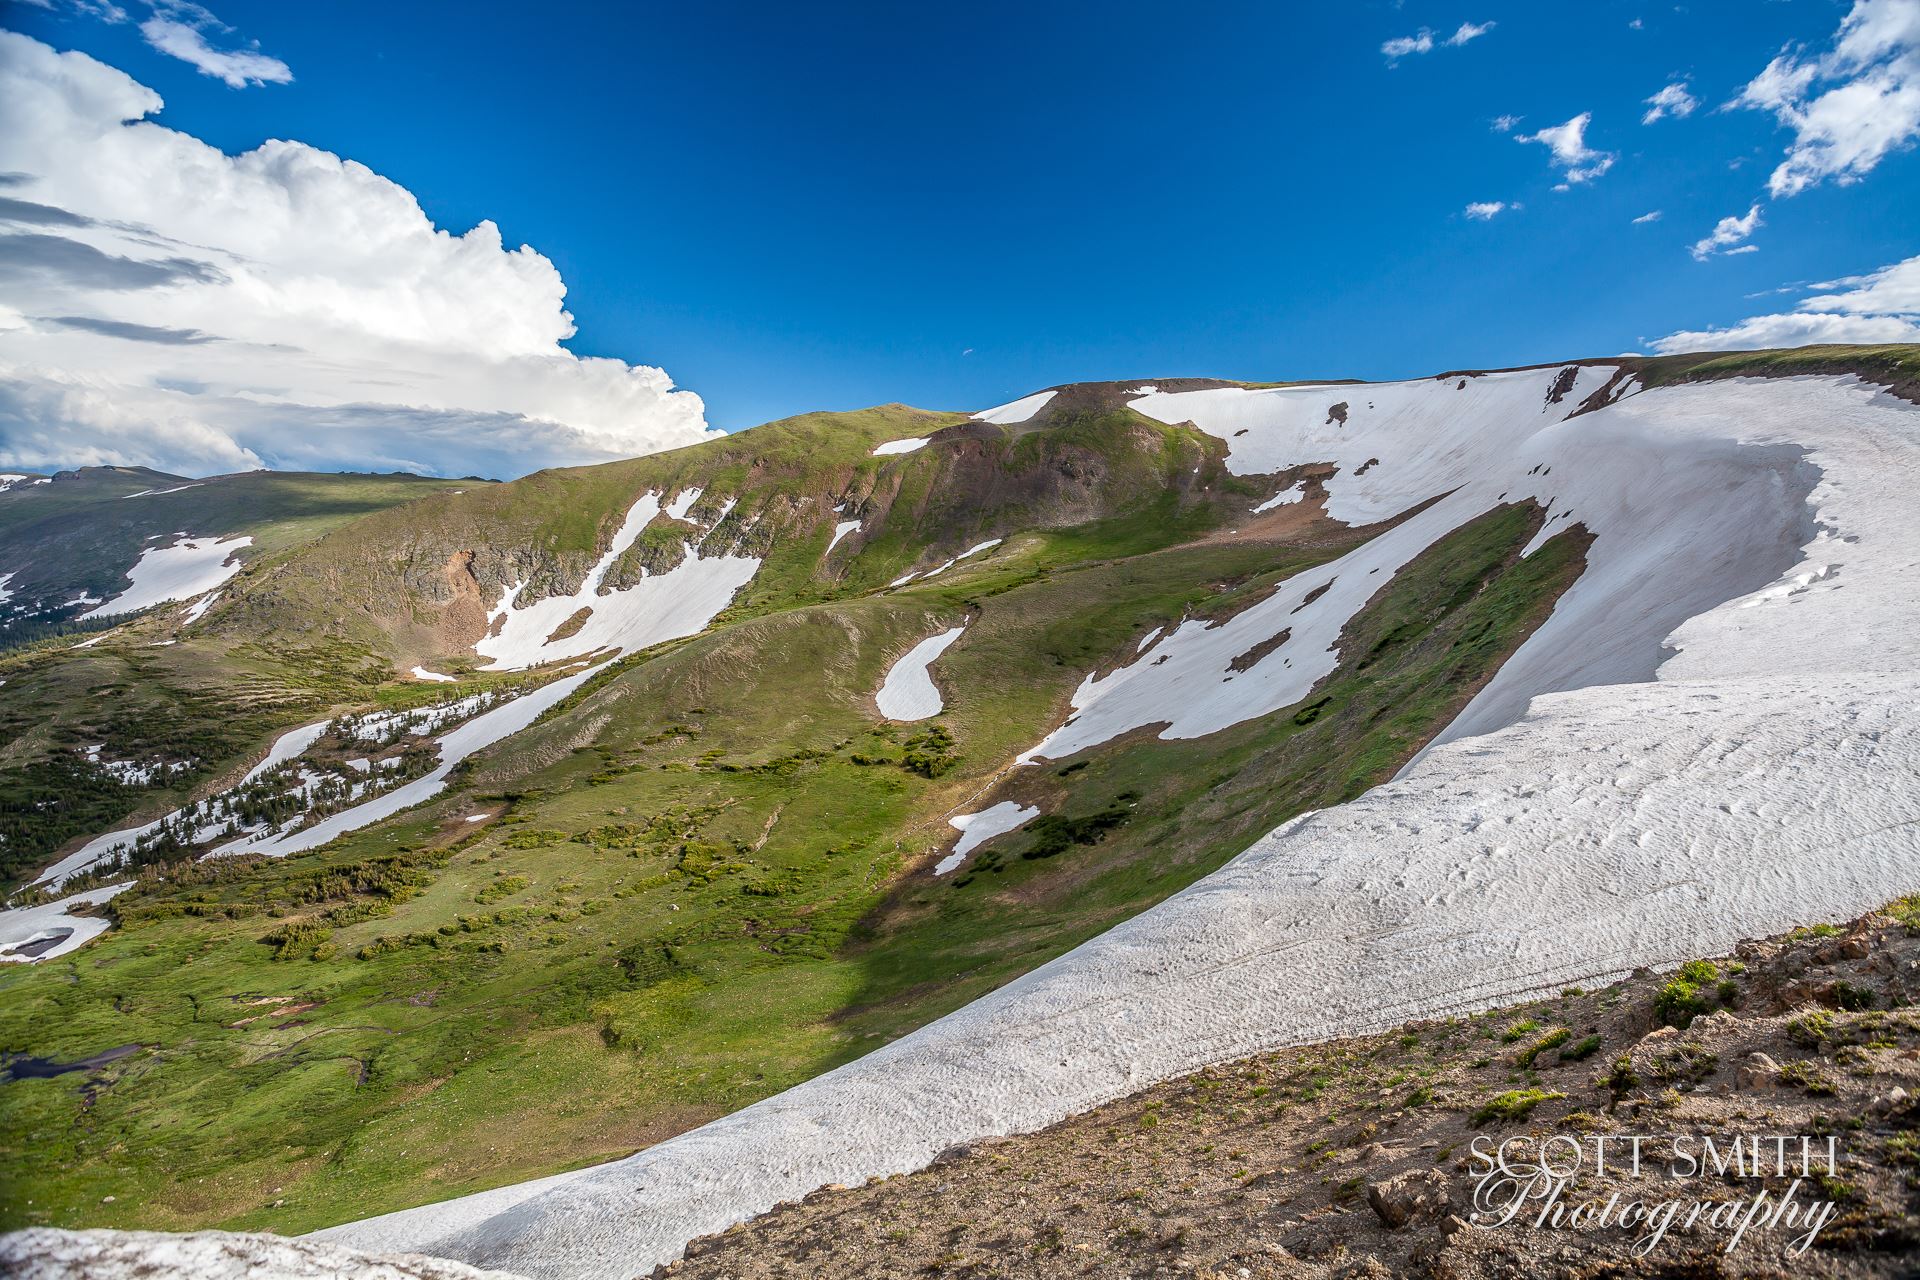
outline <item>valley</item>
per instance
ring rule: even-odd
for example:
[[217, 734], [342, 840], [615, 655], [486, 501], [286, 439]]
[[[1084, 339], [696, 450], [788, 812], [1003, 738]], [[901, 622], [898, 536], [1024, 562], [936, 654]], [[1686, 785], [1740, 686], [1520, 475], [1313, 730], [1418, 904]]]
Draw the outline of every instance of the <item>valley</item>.
[[[1661, 958], [1662, 908], [1633, 930], [1556, 932], [1622, 864], [1612, 846], [1592, 865], [1600, 727], [1648, 721], [1684, 693], [1746, 716], [1757, 743], [1777, 710], [1813, 736], [1876, 716], [1899, 655], [1792, 639], [1831, 607], [1896, 617], [1901, 588], [1875, 571], [1891, 534], [1829, 493], [1846, 433], [1774, 437], [1750, 424], [1819, 419], [1894, 440], [1912, 409], [1878, 389], [1917, 365], [1910, 348], [1671, 362], [1593, 362], [1385, 384], [1082, 383], [969, 416], [889, 407], [792, 419], [677, 452], [430, 496], [359, 516], [240, 568], [201, 617], [155, 609], [79, 648], [47, 639], [0, 654], [0, 825], [17, 906], [47, 897], [29, 886], [116, 827], [202, 806], [149, 841], [58, 872], [68, 890], [132, 882], [88, 911], [113, 927], [61, 954], [0, 969], [0, 1051], [67, 1062], [137, 1045], [85, 1074], [0, 1084], [6, 1224], [307, 1231], [500, 1187], [505, 1199], [344, 1227], [342, 1239], [540, 1271], [541, 1219], [515, 1218], [519, 1245], [440, 1239], [541, 1193], [563, 1223], [572, 1192], [514, 1185], [631, 1156], [702, 1163], [637, 1246], [653, 1258], [799, 1188], [913, 1167], [953, 1140], [1043, 1125], [1132, 1087], [1226, 1057], [1467, 1007]], [[927, 1099], [910, 1135], [884, 1125], [777, 1177], [723, 1150], [880, 1079]], [[1806, 907], [1763, 885], [1741, 894], [1727, 930], [1885, 901], [1887, 877], [1844, 857]], [[1488, 760], [1552, 731], [1551, 810], [1508, 796]], [[1744, 702], [1730, 691], [1788, 652], [1846, 675]], [[1882, 730], [1857, 776], [1900, 768], [1906, 723], [1891, 712]], [[1365, 937], [1389, 985], [1338, 972], [1339, 937]], [[1734, 819], [1695, 858], [1748, 838], [1759, 860], [1788, 857]], [[1475, 985], [1444, 980], [1491, 938], [1503, 939]], [[1036, 1056], [1075, 1025], [1085, 1033], [1057, 1071]], [[1141, 1012], [1177, 990], [1207, 1021]], [[1136, 984], [1136, 1012], [1104, 1014], [1114, 982]], [[1501, 869], [1519, 851], [1539, 865], [1525, 886]], [[1315, 981], [1345, 992], [1352, 1018], [1331, 1012]], [[1527, 938], [1494, 914], [1526, 903]], [[131, 788], [100, 761], [151, 770]], [[1572, 947], [1548, 961], [1530, 931]], [[289, 753], [248, 780], [276, 739]]]

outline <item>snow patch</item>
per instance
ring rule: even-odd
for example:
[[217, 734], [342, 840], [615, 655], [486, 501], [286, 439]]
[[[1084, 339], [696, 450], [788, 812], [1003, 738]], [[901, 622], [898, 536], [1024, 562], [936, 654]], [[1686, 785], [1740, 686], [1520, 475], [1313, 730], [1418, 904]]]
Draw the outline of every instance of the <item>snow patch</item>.
[[1254, 507], [1252, 511], [1256, 514], [1299, 502], [1306, 496], [1303, 483], [1297, 484]]
[[411, 1254], [373, 1256], [330, 1245], [269, 1235], [203, 1231], [184, 1234], [97, 1229], [77, 1231], [35, 1226], [0, 1238], [0, 1272], [40, 1280], [153, 1280], [157, 1277], [191, 1277], [195, 1280], [430, 1280], [518, 1280], [506, 1273], [477, 1270], [462, 1264]]
[[68, 908], [76, 905], [102, 903], [133, 886], [129, 882], [83, 891], [55, 901], [28, 908], [0, 911], [0, 962], [32, 962], [55, 958], [69, 953], [107, 930], [111, 922], [103, 917], [68, 915]]
[[878, 445], [870, 451], [872, 456], [887, 456], [907, 454], [922, 448], [930, 442], [930, 437], [922, 437], [888, 441]]
[[190, 538], [164, 547], [148, 547], [127, 573], [131, 587], [78, 617], [83, 620], [130, 613], [169, 601], [189, 599], [222, 585], [241, 569], [236, 553], [252, 544], [252, 536], [242, 535], [222, 539]]
[[922, 720], [938, 714], [944, 707], [942, 696], [930, 676], [930, 665], [959, 638], [965, 627], [965, 623], [920, 641], [890, 668], [875, 699], [882, 715], [891, 720], [907, 722]]
[[223, 593], [219, 591], [213, 591], [203, 596], [192, 604], [181, 616], [180, 626], [184, 627], [197, 622], [220, 597]]
[[[861, 521], [856, 519], [838, 522], [824, 554], [829, 555], [840, 540], [861, 526]], [[0, 580], [1, 586], [5, 580]]]
[[975, 420], [1004, 425], [1014, 425], [1028, 421], [1051, 401], [1058, 392], [1050, 390], [1032, 394], [1000, 406], [974, 414]]
[[941, 574], [958, 563], [1001, 544], [1004, 539], [996, 538], [975, 545], [971, 547], [926, 573], [923, 578], [929, 578]]
[[165, 489], [149, 489], [130, 494], [123, 495], [123, 499], [138, 498], [148, 496], [161, 496], [180, 492], [199, 486], [205, 482], [192, 482], [187, 484]]
[[962, 832], [952, 851], [934, 866], [935, 876], [945, 875], [958, 867], [976, 847], [997, 836], [1015, 830], [1039, 814], [1038, 807], [1024, 807], [1013, 801], [1003, 801], [977, 813], [948, 818], [949, 825]]
[[415, 678], [426, 682], [445, 683], [452, 683], [457, 682], [457, 677], [432, 671], [422, 666], [415, 666], [410, 669], [410, 674]]

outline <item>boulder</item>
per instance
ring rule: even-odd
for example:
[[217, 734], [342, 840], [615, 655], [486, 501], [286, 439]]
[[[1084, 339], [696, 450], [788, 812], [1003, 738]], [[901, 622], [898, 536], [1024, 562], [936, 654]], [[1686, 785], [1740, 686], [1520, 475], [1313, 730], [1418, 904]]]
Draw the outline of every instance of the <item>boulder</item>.
[[1451, 1207], [1450, 1184], [1445, 1174], [1437, 1170], [1408, 1172], [1390, 1179], [1367, 1183], [1367, 1201], [1387, 1228], [1398, 1229], [1413, 1220], [1443, 1215]]

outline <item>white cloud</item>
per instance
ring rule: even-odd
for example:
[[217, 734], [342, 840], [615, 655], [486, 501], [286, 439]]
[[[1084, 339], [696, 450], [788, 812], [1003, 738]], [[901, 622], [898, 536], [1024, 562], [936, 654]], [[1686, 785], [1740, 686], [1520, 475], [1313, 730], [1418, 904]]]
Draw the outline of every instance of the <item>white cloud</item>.
[[1491, 122], [1491, 126], [1494, 131], [1502, 133], [1511, 132], [1524, 117], [1510, 114], [1504, 114], [1497, 117]]
[[1434, 46], [1433, 32], [1423, 27], [1415, 36], [1388, 39], [1381, 46], [1381, 52], [1391, 63], [1409, 55], [1429, 53]]
[[558, 270], [531, 247], [508, 249], [491, 221], [457, 236], [432, 225], [411, 193], [359, 164], [296, 142], [276, 141], [231, 157], [191, 136], [143, 120], [162, 106], [154, 91], [94, 59], [0, 30], [0, 172], [30, 175], [0, 190], [0, 463], [14, 468], [116, 461], [201, 473], [241, 466], [353, 467], [510, 475], [546, 466], [638, 455], [706, 438], [703, 404], [659, 369], [573, 355], [563, 344], [575, 331]]
[[[257, 42], [252, 49], [219, 49], [208, 43], [207, 32], [228, 36], [233, 31], [204, 7], [186, 0], [155, 0], [152, 15], [139, 27], [150, 47], [187, 63], [236, 89], [254, 85], [291, 83], [293, 76], [286, 63], [259, 52]], [[110, 22], [125, 19], [122, 12], [119, 18], [103, 14]]]
[[1676, 332], [1651, 344], [1655, 350], [1666, 352], [1794, 346], [1815, 343], [1876, 343], [1920, 341], [1920, 255], [1863, 276], [1812, 286], [1819, 289], [1850, 286], [1837, 293], [1824, 293], [1804, 298], [1792, 312], [1753, 316], [1727, 328]]
[[1591, 113], [1586, 111], [1561, 125], [1542, 129], [1531, 134], [1517, 135], [1516, 140], [1525, 143], [1541, 143], [1549, 148], [1553, 165], [1563, 170], [1566, 184], [1585, 183], [1605, 174], [1618, 158], [1612, 153], [1593, 150], [1586, 146], [1585, 132], [1591, 120]]
[[1728, 254], [1753, 251], [1757, 246], [1747, 245], [1740, 249], [1732, 248], [1747, 240], [1761, 224], [1761, 206], [1755, 203], [1746, 215], [1722, 217], [1709, 234], [1694, 244], [1691, 251], [1695, 260], [1704, 260], [1717, 253]]
[[1664, 118], [1686, 118], [1699, 106], [1698, 100], [1689, 92], [1684, 82], [1675, 82], [1668, 85], [1643, 101], [1650, 107], [1642, 116], [1642, 125], [1650, 125]]
[[1663, 216], [1663, 211], [1657, 209], [1632, 219], [1634, 225], [1646, 224], [1660, 221]]
[[1796, 48], [1778, 56], [1727, 105], [1769, 111], [1794, 135], [1784, 159], [1769, 177], [1769, 190], [1776, 197], [1791, 196], [1829, 179], [1841, 184], [1854, 183], [1873, 170], [1886, 155], [1920, 137], [1920, 0], [1857, 0], [1836, 31], [1831, 50], [1807, 62]]
[[1815, 284], [1809, 287], [1823, 290], [1846, 289], [1837, 293], [1824, 293], [1809, 297], [1800, 304], [1804, 310], [1843, 312], [1856, 315], [1897, 314], [1911, 316], [1920, 315], [1920, 255], [1868, 274]]
[[1381, 52], [1391, 64], [1409, 56], [1430, 53], [1435, 47], [1460, 47], [1492, 30], [1496, 24], [1490, 21], [1482, 24], [1463, 22], [1451, 35], [1439, 41], [1431, 29], [1422, 27], [1415, 35], [1390, 39], [1381, 44]]
[[1491, 202], [1474, 202], [1467, 205], [1464, 210], [1465, 216], [1471, 219], [1485, 221], [1490, 220], [1505, 210], [1515, 207], [1499, 201]]

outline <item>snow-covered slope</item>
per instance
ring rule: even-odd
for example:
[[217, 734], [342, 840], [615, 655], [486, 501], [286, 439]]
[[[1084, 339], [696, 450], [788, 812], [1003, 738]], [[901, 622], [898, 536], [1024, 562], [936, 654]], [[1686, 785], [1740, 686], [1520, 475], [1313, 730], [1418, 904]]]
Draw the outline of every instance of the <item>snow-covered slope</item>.
[[[1054, 755], [1146, 723], [1199, 733], [1307, 687], [1343, 617], [1420, 548], [1496, 502], [1533, 496], [1552, 507], [1543, 537], [1580, 521], [1594, 532], [1587, 573], [1441, 741], [1388, 784], [1350, 804], [1294, 820], [1194, 887], [957, 1013], [820, 1078], [623, 1161], [335, 1228], [323, 1237], [371, 1249], [413, 1249], [546, 1277], [624, 1276], [677, 1255], [685, 1242], [824, 1184], [917, 1168], [953, 1142], [1041, 1126], [1157, 1079], [1261, 1048], [1361, 1031], [1704, 953], [1802, 921], [1848, 918], [1920, 883], [1920, 535], [1920, 409], [1847, 377], [1725, 382], [1649, 390], [1589, 414], [1566, 416], [1608, 372], [1583, 370], [1557, 400], [1553, 370], [1442, 382], [1144, 396], [1140, 408], [1220, 435], [1243, 473], [1333, 461], [1330, 511], [1348, 521], [1382, 520], [1445, 492], [1435, 505], [1230, 622], [1237, 650], [1188, 623], [1109, 679], [1083, 687], [1077, 718], [1041, 748]], [[1290, 624], [1294, 636], [1218, 698], [1220, 664]]]
[[[1268, 474], [1319, 461], [1340, 467], [1326, 483], [1328, 513], [1353, 525], [1385, 520], [1438, 496], [1440, 500], [1346, 556], [1286, 581], [1272, 597], [1224, 623], [1188, 620], [1132, 664], [1081, 685], [1070, 720], [1033, 750], [1037, 756], [1062, 757], [1143, 726], [1162, 725], [1161, 737], [1196, 737], [1295, 704], [1336, 666], [1335, 644], [1347, 622], [1387, 579], [1442, 536], [1500, 502], [1533, 498], [1549, 510], [1534, 546], [1578, 521], [1597, 537], [1588, 569], [1552, 618], [1448, 734], [1488, 731], [1517, 717], [1531, 693], [1653, 678], [1666, 634], [1688, 617], [1775, 580], [1808, 535], [1801, 494], [1812, 481], [1792, 448], [1764, 449], [1707, 431], [1678, 432], [1665, 393], [1635, 398], [1603, 413], [1568, 416], [1586, 393], [1608, 381], [1612, 370], [1576, 366], [1571, 389], [1551, 397], [1563, 374], [1550, 369], [1395, 384], [1157, 393], [1134, 401], [1136, 408], [1165, 422], [1189, 421], [1228, 443], [1231, 470]], [[1243, 672], [1232, 662], [1285, 629], [1289, 639]]]
[[135, 612], [167, 601], [192, 599], [222, 585], [241, 568], [236, 554], [253, 543], [250, 535], [224, 539], [181, 537], [179, 541], [147, 548], [127, 573], [131, 587], [78, 617], [88, 619]]

